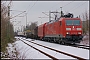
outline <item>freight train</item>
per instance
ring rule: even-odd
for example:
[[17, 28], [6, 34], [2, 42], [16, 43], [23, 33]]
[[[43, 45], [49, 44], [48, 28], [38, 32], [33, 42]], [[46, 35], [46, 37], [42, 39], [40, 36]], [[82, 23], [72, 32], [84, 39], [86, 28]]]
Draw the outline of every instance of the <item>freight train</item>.
[[42, 24], [43, 25], [38, 26], [38, 37], [42, 40], [46, 40], [52, 42], [50, 41], [54, 42], [57, 42], [61, 44], [70, 43], [79, 43], [82, 39], [82, 23], [80, 18], [60, 18], [60, 20], [55, 21]]
[[[32, 36], [30, 35], [25, 36], [28, 38], [28, 37], [32, 37], [33, 35], [34, 40], [35, 39], [43, 40], [51, 42], [56, 42], [61, 44], [70, 43], [80, 43], [80, 42], [82, 39], [83, 38], [82, 33], [82, 22], [80, 18], [75, 18], [74, 19], [73, 14], [69, 13], [66, 15], [61, 14], [61, 17], [56, 20], [56, 17], [55, 20], [47, 22], [39, 26], [37, 26], [34, 30], [34, 34], [33, 32]], [[61, 12], [62, 14], [62, 11]]]

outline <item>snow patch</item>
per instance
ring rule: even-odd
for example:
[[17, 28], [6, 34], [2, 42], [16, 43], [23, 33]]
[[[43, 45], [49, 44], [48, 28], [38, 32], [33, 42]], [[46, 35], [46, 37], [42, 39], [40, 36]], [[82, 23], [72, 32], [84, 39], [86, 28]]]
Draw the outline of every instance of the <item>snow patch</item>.
[[87, 33], [83, 38], [81, 42], [79, 43], [82, 45], [90, 46], [89, 45], [89, 34]]

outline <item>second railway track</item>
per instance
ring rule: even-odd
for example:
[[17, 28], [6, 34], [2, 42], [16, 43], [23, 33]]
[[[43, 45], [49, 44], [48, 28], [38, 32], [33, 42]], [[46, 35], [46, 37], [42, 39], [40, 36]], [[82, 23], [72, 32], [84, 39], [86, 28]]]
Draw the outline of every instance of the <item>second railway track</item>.
[[[29, 41], [25, 39], [21, 40], [21, 41], [33, 48], [44, 54], [52, 59], [57, 60], [57, 58], [53, 56], [52, 56], [49, 54], [42, 51], [37, 48], [32, 46], [22, 40], [25, 40], [29, 42], [37, 45], [45, 48], [59, 53], [72, 57], [76, 59], [82, 60], [80, 59], [85, 60], [85, 58], [79, 57], [72, 54], [66, 53], [67, 52], [62, 52], [62, 51], [51, 48], [37, 43], [30, 41]], [[19, 40], [20, 40], [20, 39], [19, 38]]]
[[71, 45], [69, 46], [80, 48], [86, 49], [90, 50], [90, 46], [83, 45], [75, 44], [76, 45]]

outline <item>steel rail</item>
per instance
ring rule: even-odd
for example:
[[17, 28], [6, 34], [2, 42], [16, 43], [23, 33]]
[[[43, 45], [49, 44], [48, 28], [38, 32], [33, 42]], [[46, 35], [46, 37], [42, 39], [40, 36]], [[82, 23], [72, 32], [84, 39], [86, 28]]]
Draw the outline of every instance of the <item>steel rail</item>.
[[82, 58], [68, 53], [63, 52], [59, 50], [54, 49], [43, 45], [37, 43], [24, 39], [22, 39], [27, 41], [35, 44], [43, 47], [57, 52], [61, 53], [65, 55], [70, 56], [74, 58], [76, 58], [80, 60], [87, 60], [84, 58]]
[[[29, 44], [28, 44], [25, 42], [21, 40], [23, 42], [29, 46], [42, 53], [54, 60], [58, 60], [58, 59], [42, 51], [34, 47]], [[19, 40], [20, 40], [20, 39], [19, 38]]]

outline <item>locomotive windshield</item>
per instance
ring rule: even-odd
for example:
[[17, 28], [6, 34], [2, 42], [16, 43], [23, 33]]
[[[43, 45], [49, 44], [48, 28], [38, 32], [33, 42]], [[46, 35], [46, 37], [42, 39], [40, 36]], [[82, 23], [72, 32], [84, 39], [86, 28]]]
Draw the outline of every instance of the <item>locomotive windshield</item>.
[[66, 25], [80, 25], [80, 20], [66, 20]]

